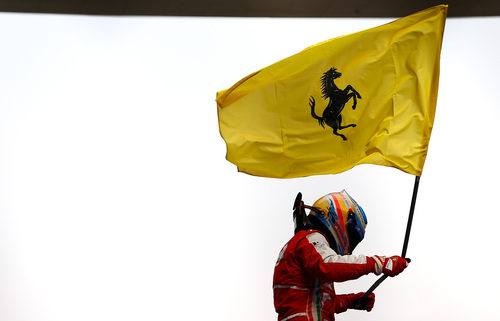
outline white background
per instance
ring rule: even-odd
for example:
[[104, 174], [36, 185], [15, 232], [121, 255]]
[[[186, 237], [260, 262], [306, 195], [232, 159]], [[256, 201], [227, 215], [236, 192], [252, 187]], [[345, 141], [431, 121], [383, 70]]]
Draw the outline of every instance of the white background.
[[[218, 131], [215, 94], [248, 74], [323, 40], [386, 23], [392, 19], [234, 19], [149, 17], [105, 17], [15, 14], [0, 14], [0, 321], [138, 320], [276, 320], [272, 297], [272, 273], [278, 253], [293, 232], [291, 204], [299, 190], [308, 204], [327, 193], [346, 189], [365, 209], [369, 221], [366, 238], [354, 252], [366, 254], [400, 255], [413, 185], [414, 177], [392, 168], [363, 165], [342, 174], [283, 180], [260, 178], [237, 173], [235, 166], [225, 160], [225, 145]], [[499, 132], [500, 18], [448, 19], [443, 43], [439, 97], [434, 129], [420, 187], [408, 253], [413, 261], [403, 274], [382, 284], [376, 291], [377, 299], [373, 312], [350, 311], [336, 317], [340, 320], [498, 320], [500, 316], [498, 233]], [[377, 278], [373, 275], [337, 285], [338, 293], [365, 291]]]

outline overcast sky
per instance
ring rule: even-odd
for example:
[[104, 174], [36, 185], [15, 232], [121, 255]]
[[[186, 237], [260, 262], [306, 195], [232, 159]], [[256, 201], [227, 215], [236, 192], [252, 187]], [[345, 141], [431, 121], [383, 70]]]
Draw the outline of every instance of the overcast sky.
[[[9, 321], [210, 320], [219, 321], [276, 320], [272, 297], [272, 275], [277, 254], [293, 233], [291, 205], [299, 190], [308, 204], [325, 194], [346, 189], [368, 213], [367, 236], [354, 252], [361, 254], [395, 255], [401, 252], [414, 178], [396, 169], [364, 164], [342, 174], [283, 180], [254, 177], [240, 173], [225, 158], [225, 145], [218, 131], [215, 93], [253, 72], [320, 41], [383, 24], [393, 19], [261, 19], [141, 17], [108, 17], [14, 14], [0, 14], [0, 319]], [[373, 312], [350, 311], [337, 316], [337, 320], [499, 320], [500, 314], [498, 237], [498, 173], [500, 105], [498, 95], [500, 68], [500, 18], [447, 19], [442, 51], [440, 88], [435, 123], [420, 187], [408, 253], [413, 261], [404, 273], [383, 283], [376, 291], [376, 303]], [[377, 278], [372, 275], [336, 286], [339, 293], [365, 291]]]

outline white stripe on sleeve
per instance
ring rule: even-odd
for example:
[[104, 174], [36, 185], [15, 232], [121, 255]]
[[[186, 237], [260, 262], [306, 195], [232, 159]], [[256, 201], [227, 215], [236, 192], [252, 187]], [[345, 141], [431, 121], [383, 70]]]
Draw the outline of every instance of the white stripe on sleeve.
[[329, 245], [327, 240], [320, 232], [314, 232], [306, 236], [309, 242], [315, 247], [316, 251], [320, 254], [323, 259], [323, 263], [336, 263], [359, 264], [367, 264], [366, 256], [362, 255], [346, 255], [342, 256], [337, 254]]

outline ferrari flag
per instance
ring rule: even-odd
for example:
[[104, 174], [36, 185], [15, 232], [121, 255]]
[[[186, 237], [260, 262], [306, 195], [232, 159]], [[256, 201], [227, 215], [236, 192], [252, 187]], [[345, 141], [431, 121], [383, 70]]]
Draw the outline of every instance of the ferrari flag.
[[374, 164], [394, 167], [411, 174], [420, 176], [425, 160], [434, 119], [438, 88], [441, 45], [447, 9], [447, 5], [439, 5], [381, 26], [333, 39], [311, 46], [301, 52], [260, 70], [244, 78], [228, 89], [217, 93], [218, 116], [220, 132], [227, 145], [227, 159], [238, 167], [239, 171], [258, 176], [286, 178], [343, 172], [359, 164]]

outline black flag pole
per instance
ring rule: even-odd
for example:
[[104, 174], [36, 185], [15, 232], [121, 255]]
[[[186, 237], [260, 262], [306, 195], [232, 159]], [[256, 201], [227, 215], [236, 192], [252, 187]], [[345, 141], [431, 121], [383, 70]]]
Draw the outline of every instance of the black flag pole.
[[[415, 176], [415, 180], [413, 192], [408, 220], [406, 230], [401, 257], [405, 258], [409, 241], [414, 212], [416, 200], [420, 178], [420, 176]], [[362, 304], [366, 303], [368, 296], [389, 276], [384, 275], [378, 279], [365, 293], [363, 297], [359, 299], [358, 304]], [[406, 258], [407, 261], [410, 262], [410, 259]]]
[[407, 225], [404, 242], [401, 257], [405, 257], [406, 255], [411, 229], [413, 217], [415, 206], [418, 190], [420, 178], [420, 176], [415, 176], [415, 180], [412, 198], [409, 215]]

